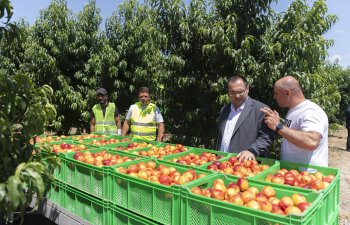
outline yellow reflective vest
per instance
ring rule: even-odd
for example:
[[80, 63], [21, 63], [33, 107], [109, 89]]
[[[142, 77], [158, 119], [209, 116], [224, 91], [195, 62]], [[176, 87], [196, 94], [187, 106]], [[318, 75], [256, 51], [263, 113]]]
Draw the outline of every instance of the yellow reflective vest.
[[96, 120], [95, 127], [95, 132], [101, 133], [116, 134], [117, 134], [117, 127], [115, 121], [114, 112], [115, 114], [115, 107], [116, 107], [114, 103], [108, 103], [108, 106], [106, 107], [105, 116], [103, 116], [103, 112], [100, 104], [96, 104], [93, 108], [92, 110], [95, 116], [95, 122]]
[[152, 103], [149, 103], [147, 107], [143, 110], [142, 111], [142, 106], [140, 102], [138, 102], [134, 105], [138, 106], [132, 109], [131, 118], [130, 116], [131, 128], [130, 126], [131, 136], [132, 136], [136, 138], [140, 138], [150, 140], [154, 140], [156, 139], [156, 135], [157, 123], [156, 125], [155, 117], [156, 105]]

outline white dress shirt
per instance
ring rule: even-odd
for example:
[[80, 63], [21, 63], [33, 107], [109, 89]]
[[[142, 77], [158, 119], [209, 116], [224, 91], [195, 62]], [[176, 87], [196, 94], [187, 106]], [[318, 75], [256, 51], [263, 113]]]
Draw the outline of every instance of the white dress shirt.
[[232, 103], [231, 105], [231, 109], [226, 123], [224, 132], [223, 137], [221, 142], [221, 146], [220, 151], [227, 152], [229, 152], [229, 146], [232, 135], [239, 117], [245, 105], [245, 101], [237, 110], [234, 107]]

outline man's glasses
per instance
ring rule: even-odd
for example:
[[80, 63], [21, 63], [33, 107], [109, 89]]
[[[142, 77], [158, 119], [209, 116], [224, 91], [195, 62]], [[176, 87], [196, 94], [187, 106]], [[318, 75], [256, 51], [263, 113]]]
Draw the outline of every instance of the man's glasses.
[[238, 91], [228, 91], [228, 93], [230, 96], [234, 96], [239, 95], [239, 96], [244, 94], [247, 89], [246, 87], [244, 90]]

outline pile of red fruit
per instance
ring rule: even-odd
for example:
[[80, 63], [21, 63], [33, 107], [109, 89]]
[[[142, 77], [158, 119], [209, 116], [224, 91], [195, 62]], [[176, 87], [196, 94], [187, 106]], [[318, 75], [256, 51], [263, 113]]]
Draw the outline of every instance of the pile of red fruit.
[[184, 155], [178, 158], [174, 158], [169, 161], [173, 162], [187, 165], [201, 165], [205, 164], [209, 162], [216, 161], [222, 158], [224, 156], [219, 156], [215, 154], [208, 152], [204, 152], [199, 155], [200, 154], [191, 153]]
[[188, 170], [181, 174], [176, 168], [167, 166], [163, 164], [157, 165], [155, 161], [149, 161], [147, 162], [140, 162], [136, 164], [129, 165], [127, 168], [123, 167], [119, 167], [115, 170], [119, 172], [130, 175], [130, 176], [156, 183], [161, 184], [168, 186], [175, 185], [173, 184], [181, 185], [205, 176], [205, 174], [198, 174], [192, 169]]
[[119, 146], [112, 149], [116, 150], [120, 150], [127, 151], [136, 149], [141, 148], [152, 147], [153, 145], [149, 143], [145, 142], [132, 142], [128, 144], [126, 145], [128, 146], [123, 147], [125, 146]]
[[308, 189], [318, 190], [322, 190], [328, 187], [330, 183], [331, 183], [335, 176], [333, 175], [329, 175], [325, 176], [320, 172], [310, 173], [306, 171], [299, 172], [299, 171], [293, 169], [288, 171], [288, 170], [283, 168], [283, 169], [278, 170], [276, 174], [268, 174], [265, 180], [265, 181], [280, 184], [284, 184], [292, 186], [295, 186]]
[[133, 154], [137, 154], [143, 156], [147, 156], [151, 157], [152, 156], [161, 159], [163, 156], [183, 152], [188, 150], [187, 147], [186, 147], [181, 144], [171, 145], [168, 144], [163, 147], [152, 146], [149, 150], [135, 151], [132, 152]]
[[221, 162], [219, 161], [214, 161], [214, 162], [207, 166], [207, 169], [221, 172], [239, 177], [250, 177], [255, 175], [269, 168], [269, 165], [262, 165], [257, 162], [259, 161], [253, 160], [244, 160], [246, 161], [239, 162], [237, 157], [233, 156], [226, 161]]
[[234, 204], [246, 207], [273, 213], [282, 215], [295, 214], [300, 214], [310, 206], [310, 204], [303, 195], [296, 193], [291, 196], [284, 196], [281, 198], [276, 198], [276, 192], [273, 188], [269, 186], [265, 186], [260, 190], [256, 187], [249, 187], [248, 181], [244, 178], [239, 178], [236, 183], [232, 182], [226, 185], [222, 179], [216, 179], [213, 183], [212, 187], [208, 188], [201, 189], [200, 187], [195, 187], [191, 188], [191, 192], [200, 195], [220, 200]]
[[[63, 135], [61, 136], [51, 136], [41, 137], [39, 136], [35, 137], [35, 141], [36, 143], [49, 142], [55, 142], [60, 141], [65, 138], [67, 137]], [[29, 141], [31, 142], [29, 143], [34, 144], [34, 141], [32, 140]]]
[[64, 153], [78, 151], [85, 150], [88, 148], [84, 145], [80, 144], [79, 145], [71, 144], [63, 142], [64, 143], [62, 143], [58, 145], [53, 145], [53, 152], [56, 153]]

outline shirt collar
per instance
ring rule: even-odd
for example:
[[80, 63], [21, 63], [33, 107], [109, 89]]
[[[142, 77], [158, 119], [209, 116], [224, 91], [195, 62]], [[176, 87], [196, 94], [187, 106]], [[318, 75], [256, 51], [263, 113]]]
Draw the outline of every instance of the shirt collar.
[[244, 107], [246, 102], [247, 102], [248, 96], [247, 98], [241, 105], [237, 110], [235, 110], [234, 105], [231, 103], [230, 111], [233, 112], [238, 113], [236, 112], [241, 112], [242, 111]]

